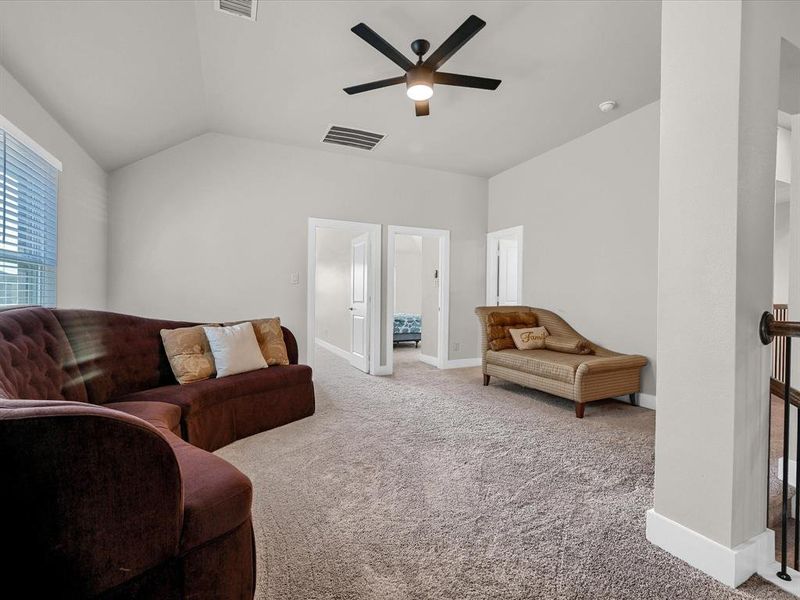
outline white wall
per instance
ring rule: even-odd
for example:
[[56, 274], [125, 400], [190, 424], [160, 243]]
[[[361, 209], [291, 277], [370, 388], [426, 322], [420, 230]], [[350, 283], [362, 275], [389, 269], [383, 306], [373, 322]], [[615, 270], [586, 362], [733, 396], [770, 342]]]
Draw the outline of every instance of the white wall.
[[657, 101], [590, 133], [491, 178], [489, 184], [488, 231], [524, 225], [524, 244], [523, 303], [556, 311], [586, 337], [615, 351], [644, 354], [651, 362], [643, 372], [642, 392], [655, 395], [657, 260], [659, 162], [659, 106]]
[[350, 322], [351, 249], [351, 245], [354, 234], [347, 230], [319, 227], [316, 231], [316, 280], [315, 284], [316, 330], [316, 337], [341, 349], [349, 352], [351, 343]]
[[[136, 314], [204, 321], [227, 320], [277, 314], [297, 336], [304, 357], [306, 345], [306, 292], [307, 218], [312, 217], [447, 229], [451, 231], [450, 343], [461, 342], [460, 352], [450, 352], [450, 359], [478, 357], [478, 330], [473, 309], [484, 301], [484, 263], [487, 181], [482, 178], [393, 164], [355, 155], [343, 155], [217, 134], [206, 134], [113, 172], [110, 177], [110, 253], [109, 303], [112, 309]], [[386, 231], [384, 227], [384, 288], [386, 277]], [[292, 272], [300, 273], [298, 286], [289, 283]]]
[[62, 162], [63, 170], [59, 177], [58, 206], [58, 237], [57, 304], [62, 307], [105, 308], [107, 292], [107, 174], [6, 70], [0, 65], [0, 113], [31, 138]]
[[773, 303], [789, 304], [789, 257], [790, 249], [789, 245], [790, 235], [790, 204], [788, 196], [788, 186], [777, 183], [774, 226], [773, 289]]
[[422, 292], [422, 237], [413, 235], [397, 234], [395, 240], [395, 313], [421, 314]]

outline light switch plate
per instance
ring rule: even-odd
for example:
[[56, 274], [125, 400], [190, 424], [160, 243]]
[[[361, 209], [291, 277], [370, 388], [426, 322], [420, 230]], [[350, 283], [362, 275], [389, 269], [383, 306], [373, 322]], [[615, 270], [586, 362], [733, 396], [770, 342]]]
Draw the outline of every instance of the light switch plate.
[[299, 272], [292, 272], [290, 275], [290, 283], [293, 285], [298, 285], [300, 281], [300, 276]]

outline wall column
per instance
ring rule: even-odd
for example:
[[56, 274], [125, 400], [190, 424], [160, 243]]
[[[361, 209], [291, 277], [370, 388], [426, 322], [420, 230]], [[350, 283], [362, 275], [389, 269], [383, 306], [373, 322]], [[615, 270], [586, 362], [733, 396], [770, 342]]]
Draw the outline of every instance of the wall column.
[[647, 515], [647, 534], [649, 540], [730, 586], [739, 584], [753, 574], [772, 550], [772, 534], [765, 529], [767, 472], [769, 351], [757, 338], [760, 313], [771, 309], [775, 157], [781, 29], [799, 22], [800, 11], [787, 3], [755, 2], [685, 2], [666, 0], [662, 10], [662, 33], [657, 363], [659, 367], [654, 508]]

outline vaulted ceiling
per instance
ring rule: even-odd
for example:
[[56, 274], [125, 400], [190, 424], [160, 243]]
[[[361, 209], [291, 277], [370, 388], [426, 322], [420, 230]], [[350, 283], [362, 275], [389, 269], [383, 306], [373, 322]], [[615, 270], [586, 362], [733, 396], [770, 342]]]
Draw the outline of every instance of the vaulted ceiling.
[[[116, 1], [0, 2], [0, 61], [105, 169], [112, 170], [206, 132], [212, 131], [488, 177], [578, 136], [655, 100], [659, 97], [660, 2], [260, 2], [256, 23], [218, 12], [210, 0], [190, 1]], [[435, 49], [470, 13], [481, 17], [489, 24], [447, 63], [447, 71], [500, 78], [504, 81], [496, 92], [436, 86], [429, 117], [417, 118], [402, 85], [348, 97], [341, 87], [399, 75], [399, 69], [349, 31], [362, 20], [411, 58], [410, 41], [426, 37]], [[374, 152], [323, 145], [320, 141], [330, 123], [388, 134]], [[602, 114], [596, 106], [607, 98], [618, 101], [618, 110]]]

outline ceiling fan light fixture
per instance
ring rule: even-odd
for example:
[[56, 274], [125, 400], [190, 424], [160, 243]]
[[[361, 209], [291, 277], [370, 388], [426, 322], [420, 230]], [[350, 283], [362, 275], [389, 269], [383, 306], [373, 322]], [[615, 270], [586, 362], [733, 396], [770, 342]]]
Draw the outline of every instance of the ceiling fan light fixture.
[[424, 101], [430, 99], [433, 94], [432, 86], [424, 83], [418, 83], [420, 84], [410, 85], [407, 89], [407, 96], [414, 101]]
[[407, 85], [407, 96], [414, 101], [424, 101], [430, 99], [433, 94], [433, 71], [432, 71], [421, 66], [417, 66], [409, 70], [406, 75]]

